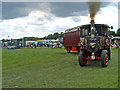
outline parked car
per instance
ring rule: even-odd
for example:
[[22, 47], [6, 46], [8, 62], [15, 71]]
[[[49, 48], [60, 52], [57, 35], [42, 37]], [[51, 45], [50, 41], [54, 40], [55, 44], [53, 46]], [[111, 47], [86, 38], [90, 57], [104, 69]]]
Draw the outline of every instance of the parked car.
[[20, 46], [7, 46], [8, 49], [16, 49], [20, 48]]

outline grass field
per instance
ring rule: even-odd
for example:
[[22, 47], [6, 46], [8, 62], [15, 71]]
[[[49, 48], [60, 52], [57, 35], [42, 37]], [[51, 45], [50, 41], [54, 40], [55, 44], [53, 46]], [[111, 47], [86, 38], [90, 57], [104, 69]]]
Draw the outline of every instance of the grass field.
[[110, 60], [107, 68], [103, 68], [101, 67], [101, 63], [98, 61], [92, 62], [88, 62], [88, 65], [85, 67], [80, 67], [78, 63], [78, 54], [73, 53], [69, 54], [63, 49], [58, 49], [42, 48], [38, 48], [34, 49], [30, 48], [24, 48], [20, 49], [14, 50], [3, 49], [2, 54], [2, 68], [3, 78], [2, 76], [3, 84], [3, 88], [118, 88], [118, 49], [112, 49], [112, 60]]

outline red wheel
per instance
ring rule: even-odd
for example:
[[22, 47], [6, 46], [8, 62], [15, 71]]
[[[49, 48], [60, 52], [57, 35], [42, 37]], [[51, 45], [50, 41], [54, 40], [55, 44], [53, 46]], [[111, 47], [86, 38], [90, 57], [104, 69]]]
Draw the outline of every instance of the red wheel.
[[85, 60], [86, 56], [84, 52], [82, 51], [80, 51], [79, 58], [79, 62], [80, 66], [86, 66], [87, 61]]
[[108, 63], [109, 59], [108, 61], [108, 54], [107, 50], [103, 50], [101, 54], [101, 61], [102, 67], [107, 67]]
[[86, 62], [85, 58], [86, 58], [85, 54], [84, 53], [83, 60], [84, 65]]
[[106, 64], [108, 64], [108, 54], [106, 54], [105, 57]]

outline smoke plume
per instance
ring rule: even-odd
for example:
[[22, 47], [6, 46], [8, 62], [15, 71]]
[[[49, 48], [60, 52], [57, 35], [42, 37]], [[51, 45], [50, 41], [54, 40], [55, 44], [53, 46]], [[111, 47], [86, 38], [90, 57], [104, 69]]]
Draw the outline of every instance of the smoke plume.
[[87, 2], [89, 10], [91, 20], [94, 20], [96, 13], [99, 11], [101, 2]]

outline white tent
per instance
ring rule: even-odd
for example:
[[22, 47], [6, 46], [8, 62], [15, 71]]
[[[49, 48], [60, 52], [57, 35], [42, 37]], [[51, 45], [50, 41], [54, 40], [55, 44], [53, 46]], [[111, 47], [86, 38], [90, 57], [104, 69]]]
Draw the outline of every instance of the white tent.
[[37, 46], [37, 42], [35, 41], [26, 41], [26, 45], [29, 45], [29, 43], [35, 43]]

